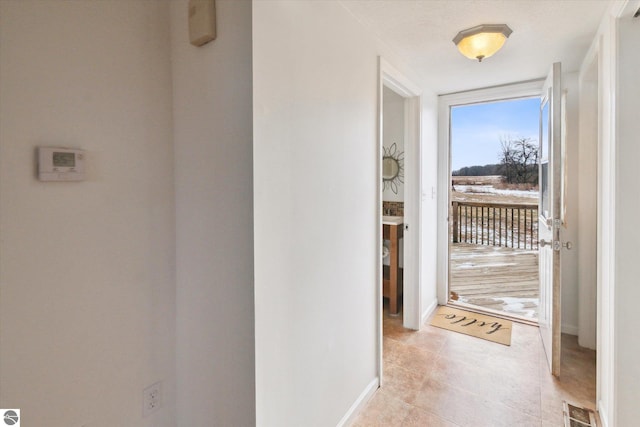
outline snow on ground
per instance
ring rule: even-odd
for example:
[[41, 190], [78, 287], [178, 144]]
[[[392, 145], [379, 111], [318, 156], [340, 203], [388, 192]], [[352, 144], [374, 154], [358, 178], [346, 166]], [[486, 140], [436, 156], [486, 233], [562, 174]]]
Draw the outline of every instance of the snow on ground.
[[497, 189], [492, 185], [454, 185], [455, 192], [456, 191], [469, 194], [489, 194], [529, 198], [537, 200], [539, 195], [538, 191], [534, 190], [519, 190]]
[[477, 299], [473, 298], [468, 298], [462, 295], [459, 296], [459, 301], [465, 303], [480, 306], [485, 306], [489, 305], [496, 309], [495, 305], [499, 305], [498, 310], [531, 319], [537, 319], [538, 312], [539, 298], [526, 298], [508, 297], [486, 298]]
[[503, 311], [520, 315], [525, 317], [532, 318], [537, 318], [537, 308], [540, 301], [536, 298], [524, 298], [504, 297], [496, 298], [497, 301], [502, 301], [503, 305]]

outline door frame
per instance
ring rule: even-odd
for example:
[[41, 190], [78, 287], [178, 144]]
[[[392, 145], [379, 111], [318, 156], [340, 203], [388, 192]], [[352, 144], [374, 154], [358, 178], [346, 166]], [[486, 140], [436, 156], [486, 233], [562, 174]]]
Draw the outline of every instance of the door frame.
[[405, 139], [404, 143], [405, 159], [404, 205], [405, 226], [403, 243], [404, 253], [403, 304], [403, 326], [410, 329], [419, 330], [421, 325], [422, 302], [421, 293], [421, 258], [420, 254], [421, 240], [421, 205], [420, 200], [422, 176], [420, 157], [422, 94], [420, 88], [383, 58], [378, 56], [378, 133], [377, 150], [378, 154], [377, 177], [378, 190], [376, 199], [377, 225], [376, 235], [377, 247], [376, 257], [377, 273], [377, 307], [378, 365], [380, 384], [382, 383], [383, 314], [382, 288], [383, 284], [382, 237], [382, 202], [383, 198], [382, 171], [383, 135], [383, 88], [387, 87], [405, 99], [404, 129]]
[[544, 78], [524, 82], [440, 95], [438, 102], [438, 171], [437, 230], [437, 298], [439, 306], [448, 304], [450, 270], [449, 265], [449, 221], [451, 161], [450, 150], [450, 140], [451, 132], [450, 117], [451, 107], [490, 102], [504, 101], [512, 99], [540, 96], [542, 92], [542, 87], [544, 83]]
[[616, 255], [616, 175], [617, 107], [618, 78], [617, 74], [618, 58], [618, 28], [620, 19], [634, 15], [638, 6], [638, 1], [625, 0], [617, 2], [612, 2], [607, 11], [580, 68], [580, 80], [592, 64], [597, 61], [597, 118], [598, 124], [597, 137], [597, 207], [596, 304], [596, 404], [603, 426], [615, 426], [617, 421], [616, 396], [618, 374], [615, 355], [617, 327], [615, 311], [616, 291], [615, 263]]

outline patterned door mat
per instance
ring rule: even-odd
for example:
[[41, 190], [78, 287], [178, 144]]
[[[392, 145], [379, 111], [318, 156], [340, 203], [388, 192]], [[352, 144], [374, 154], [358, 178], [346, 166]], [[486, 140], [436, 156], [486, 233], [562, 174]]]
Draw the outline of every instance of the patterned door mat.
[[512, 322], [510, 321], [491, 316], [476, 313], [464, 310], [457, 309], [446, 306], [439, 306], [431, 320], [431, 325], [441, 328], [487, 340], [505, 345], [510, 346], [511, 340]]

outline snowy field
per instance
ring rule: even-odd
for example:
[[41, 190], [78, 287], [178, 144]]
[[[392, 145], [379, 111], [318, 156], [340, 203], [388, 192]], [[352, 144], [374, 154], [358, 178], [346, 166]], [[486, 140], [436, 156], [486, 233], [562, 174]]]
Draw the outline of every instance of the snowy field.
[[497, 203], [510, 203], [533, 204], [537, 203], [539, 196], [538, 188], [530, 189], [531, 185], [504, 185], [500, 176], [484, 176], [474, 177], [452, 176], [451, 199], [453, 201], [480, 202]]
[[479, 195], [479, 194], [498, 195], [509, 197], [514, 197], [531, 199], [532, 203], [538, 200], [538, 190], [522, 190], [500, 189], [495, 188], [493, 185], [454, 185], [455, 191], [459, 193]]

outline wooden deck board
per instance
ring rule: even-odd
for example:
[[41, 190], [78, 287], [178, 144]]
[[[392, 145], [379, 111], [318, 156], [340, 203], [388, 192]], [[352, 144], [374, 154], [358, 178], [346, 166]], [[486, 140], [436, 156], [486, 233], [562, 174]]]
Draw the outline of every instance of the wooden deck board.
[[454, 292], [459, 295], [459, 301], [482, 307], [536, 319], [539, 296], [538, 265], [538, 255], [537, 251], [480, 245], [459, 243], [451, 245], [450, 258], [450, 291]]

